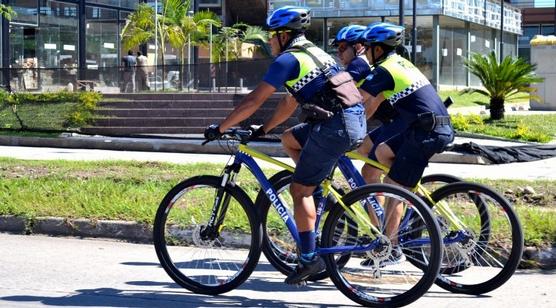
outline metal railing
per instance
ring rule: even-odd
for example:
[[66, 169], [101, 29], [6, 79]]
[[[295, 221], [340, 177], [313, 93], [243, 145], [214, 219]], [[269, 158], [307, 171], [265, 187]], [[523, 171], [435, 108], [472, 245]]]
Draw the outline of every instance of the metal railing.
[[268, 59], [257, 60], [239, 61], [207, 64], [151, 66], [130, 68], [122, 67], [97, 67], [89, 65], [88, 69], [68, 68], [1, 68], [0, 81], [2, 88], [17, 92], [41, 92], [65, 90], [75, 91], [80, 90], [91, 90], [103, 93], [158, 92], [223, 92], [242, 93], [254, 88], [262, 79], [272, 60]]

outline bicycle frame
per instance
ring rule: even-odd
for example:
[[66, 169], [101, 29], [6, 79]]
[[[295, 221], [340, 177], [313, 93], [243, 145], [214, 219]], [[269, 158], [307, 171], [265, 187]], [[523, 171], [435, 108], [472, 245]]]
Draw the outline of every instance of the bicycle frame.
[[[251, 164], [246, 164], [251, 170], [261, 184], [265, 193], [281, 217], [286, 209], [280, 201], [275, 190], [271, 186], [267, 179], [260, 168], [253, 159], [253, 157], [263, 160], [283, 168], [293, 173], [295, 169], [295, 167], [275, 159], [261, 152], [255, 150], [242, 143], [239, 147], [239, 153], [251, 160]], [[351, 151], [340, 157], [338, 161], [338, 167], [348, 183], [351, 190], [367, 184], [364, 179], [351, 160], [359, 160], [381, 170], [388, 174], [389, 168], [355, 151]], [[441, 216], [446, 218], [448, 222], [458, 230], [457, 235], [445, 238], [442, 242], [446, 245], [461, 241], [465, 238], [463, 232], [466, 228], [445, 202], [434, 202], [431, 197], [431, 192], [419, 183], [412, 190], [420, 193], [428, 200], [430, 204], [435, 204], [433, 210], [437, 211]], [[377, 231], [372, 224], [368, 215], [369, 211], [368, 206], [371, 206], [378, 219], [383, 223], [385, 218], [383, 209], [379, 202], [374, 196], [370, 196], [367, 200], [366, 204], [363, 204], [366, 214], [364, 216], [362, 212], [355, 213], [356, 209], [347, 208], [342, 202], [341, 205], [352, 214], [361, 219], [365, 226], [371, 226], [371, 231]], [[341, 200], [341, 196], [332, 187], [330, 179], [326, 179], [323, 183], [323, 195], [326, 196], [330, 191], [337, 200]], [[325, 197], [317, 206], [317, 219], [315, 225], [317, 231], [325, 204]], [[297, 236], [297, 230], [289, 218], [290, 214], [285, 222], [294, 239], [299, 243]], [[400, 222], [400, 229], [408, 227], [410, 215], [405, 215], [405, 219]], [[254, 170], [252, 165], [257, 166]]]
[[[286, 225], [294, 240], [299, 246], [300, 242], [296, 225], [289, 210], [282, 202], [278, 196], [278, 194], [257, 163], [254, 158], [260, 159], [276, 165], [293, 172], [295, 168], [279, 161], [267, 155], [253, 149], [243, 144], [239, 144], [239, 150], [234, 155], [234, 159], [231, 164], [226, 166], [221, 186], [223, 187], [235, 178], [235, 174], [240, 171], [241, 165], [245, 165], [256, 178], [264, 192], [279, 215]], [[330, 179], [325, 179], [322, 184], [324, 196], [331, 193], [352, 217], [359, 222], [358, 226], [365, 226], [368, 228], [367, 232], [373, 240], [376, 239], [375, 234], [380, 234], [380, 232], [370, 221], [368, 214], [353, 208], [345, 206], [341, 200], [341, 194], [336, 191], [333, 187]], [[365, 245], [357, 244], [354, 246], [346, 246], [322, 249], [318, 249], [318, 253], [322, 254], [344, 252], [364, 251], [373, 249], [379, 244], [373, 241]], [[213, 209], [213, 211], [209, 225], [214, 228], [212, 224], [220, 211], [218, 210], [223, 191], [218, 193]], [[317, 207], [317, 220], [315, 224], [318, 227], [325, 205], [326, 200], [324, 197], [319, 203]], [[224, 203], [224, 209], [228, 206]]]
[[[342, 164], [339, 164], [340, 169], [346, 169], [345, 173], [342, 171], [347, 180], [358, 183], [366, 183], [353, 164], [350, 159], [358, 160], [381, 170], [385, 173], [389, 173], [389, 168], [367, 157], [362, 155], [356, 151], [352, 151], [347, 153], [341, 160]], [[411, 191], [418, 192], [428, 200], [430, 204], [435, 204], [433, 210], [439, 213], [442, 217], [446, 218], [448, 222], [459, 230], [463, 230], [466, 228], [449, 207], [448, 205], [443, 202], [434, 202], [431, 197], [431, 192], [429, 191], [419, 182]]]

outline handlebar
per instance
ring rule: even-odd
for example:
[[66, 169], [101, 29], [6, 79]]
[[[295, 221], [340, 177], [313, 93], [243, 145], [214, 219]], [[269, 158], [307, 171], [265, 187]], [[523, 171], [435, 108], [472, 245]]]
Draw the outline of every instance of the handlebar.
[[[252, 132], [249, 130], [233, 128], [232, 129], [228, 129], [224, 132], [221, 135], [221, 136], [213, 140], [238, 140], [241, 144], [246, 144], [250, 139]], [[202, 144], [203, 146], [212, 140], [205, 140]]]

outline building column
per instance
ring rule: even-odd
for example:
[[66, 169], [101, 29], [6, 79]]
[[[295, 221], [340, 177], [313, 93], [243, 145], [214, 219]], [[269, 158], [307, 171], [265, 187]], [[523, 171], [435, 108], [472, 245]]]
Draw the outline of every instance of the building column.
[[85, 74], [87, 68], [86, 61], [86, 10], [85, 1], [81, 0], [78, 4], [78, 62], [79, 70], [78, 68], [79, 75], [78, 73], [78, 78], [82, 80], [87, 78]]
[[[10, 55], [9, 34], [9, 30], [10, 24], [8, 20], [4, 18], [1, 18], [2, 28], [2, 40], [1, 44], [2, 52], [2, 62], [1, 64], [3, 76], [3, 84], [6, 90], [11, 91], [10, 82], [11, 78], [10, 69]], [[8, 0], [2, 0], [1, 3], [8, 6]]]
[[323, 50], [327, 52], [328, 52], [329, 47], [328, 44], [328, 34], [329, 36], [328, 29], [328, 18], [324, 18], [323, 25]]
[[[470, 59], [471, 49], [471, 23], [469, 22], [465, 22], [465, 27], [467, 35], [466, 44], [466, 59], [468, 60]], [[466, 73], [466, 86], [469, 87], [471, 83], [471, 76], [470, 71], [466, 68], [465, 67]]]
[[433, 15], [432, 47], [433, 60], [432, 75], [432, 79], [433, 85], [438, 92], [439, 89], [440, 59], [440, 34], [439, 15]]

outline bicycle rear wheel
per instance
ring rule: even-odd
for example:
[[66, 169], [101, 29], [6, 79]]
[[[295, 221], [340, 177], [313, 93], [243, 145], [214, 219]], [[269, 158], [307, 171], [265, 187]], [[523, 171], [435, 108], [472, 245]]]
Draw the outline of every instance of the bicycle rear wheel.
[[514, 273], [521, 258], [523, 247], [523, 235], [519, 220], [512, 207], [506, 199], [488, 187], [479, 184], [464, 182], [460, 182], [444, 186], [432, 193], [431, 197], [434, 201], [435, 206], [441, 203], [449, 208], [465, 226], [465, 230], [448, 229], [442, 230], [445, 240], [457, 236], [457, 232], [465, 232], [465, 236], [461, 239], [445, 245], [443, 264], [441, 274], [436, 283], [441, 287], [452, 292], [478, 295], [494, 290], [506, 282]]
[[[176, 283], [193, 292], [212, 295], [227, 292], [237, 287], [247, 279], [257, 265], [260, 256], [261, 236], [261, 226], [250, 199], [241, 189], [233, 185], [226, 186], [220, 204], [227, 204], [227, 207], [221, 207], [215, 217], [211, 217], [213, 207], [222, 178], [214, 176], [197, 176], [184, 181], [175, 186], [164, 198], [159, 206], [154, 223], [154, 241], [156, 253], [163, 268]], [[207, 228], [208, 223], [212, 218], [216, 223], [216, 229]]]
[[[332, 209], [324, 225], [321, 251], [332, 281], [343, 294], [357, 303], [367, 306], [404, 306], [416, 300], [425, 293], [434, 282], [439, 271], [442, 252], [442, 245], [437, 223], [428, 206], [412, 193], [392, 185], [382, 184], [361, 186], [341, 198], [346, 207], [337, 206]], [[367, 203], [368, 198], [374, 198], [385, 195], [386, 200], [398, 200], [403, 208], [400, 230], [396, 235], [389, 238], [384, 234], [373, 233], [369, 226], [370, 220], [363, 204]], [[396, 264], [388, 265], [385, 261], [390, 257], [393, 245], [397, 243], [404, 251], [419, 251], [424, 258], [410, 262], [400, 260]], [[339, 267], [334, 260], [347, 254], [352, 256], [343, 267]], [[420, 229], [416, 230], [406, 227], [415, 225], [408, 221], [419, 222]], [[348, 229], [357, 230], [356, 236], [349, 234]], [[384, 226], [380, 225], [377, 230], [384, 230]], [[418, 261], [419, 267], [411, 264]], [[418, 233], [419, 237], [409, 236]], [[412, 258], [407, 253], [405, 258]], [[391, 218], [386, 217], [385, 221]], [[370, 260], [371, 264], [366, 263]]]

